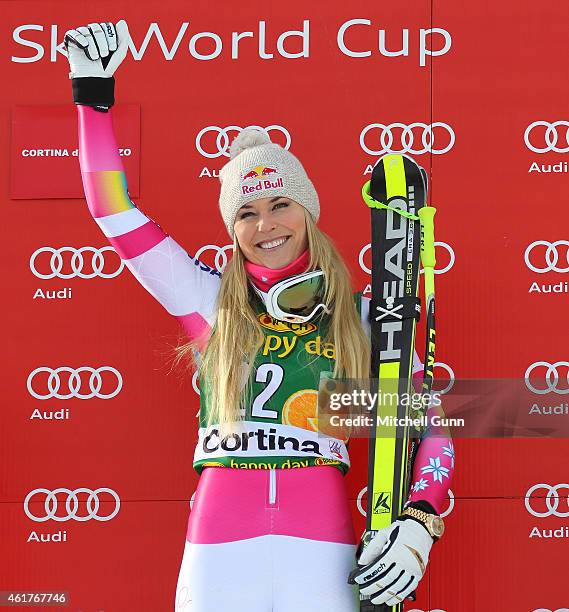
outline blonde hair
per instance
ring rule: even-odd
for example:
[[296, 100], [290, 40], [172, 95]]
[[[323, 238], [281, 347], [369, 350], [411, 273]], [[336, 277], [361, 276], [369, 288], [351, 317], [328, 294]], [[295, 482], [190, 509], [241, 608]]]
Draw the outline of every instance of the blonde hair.
[[[217, 318], [205, 351], [198, 362], [196, 341], [191, 341], [175, 348], [177, 360], [191, 354], [193, 363], [199, 367], [203, 380], [207, 381], [208, 409], [207, 425], [219, 424], [221, 430], [229, 431], [228, 424], [243, 420], [240, 409], [243, 394], [248, 392], [252, 368], [257, 352], [265, 339], [262, 328], [250, 303], [247, 272], [244, 265], [245, 259], [235, 236], [234, 241], [234, 253], [223, 274], [218, 298]], [[310, 258], [308, 270], [320, 268], [324, 273], [326, 281], [325, 302], [331, 313], [325, 341], [334, 343], [336, 355], [333, 376], [364, 379], [370, 375], [370, 345], [361, 324], [360, 317], [355, 305], [349, 272], [331, 239], [316, 226], [310, 214], [304, 209]]]

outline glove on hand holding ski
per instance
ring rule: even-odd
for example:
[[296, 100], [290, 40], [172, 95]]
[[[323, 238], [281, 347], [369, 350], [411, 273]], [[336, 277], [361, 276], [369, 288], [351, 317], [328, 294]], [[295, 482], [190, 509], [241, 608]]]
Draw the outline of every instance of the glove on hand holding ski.
[[352, 574], [353, 581], [360, 585], [360, 592], [374, 604], [383, 604], [394, 606], [402, 601], [415, 590], [425, 571], [433, 541], [432, 537], [425, 528], [415, 520], [395, 520], [389, 527], [379, 530], [375, 536], [363, 551], [358, 559], [358, 565], [363, 566]]
[[73, 93], [75, 103], [93, 106], [98, 110], [105, 111], [114, 104], [114, 81], [113, 74], [126, 56], [128, 48], [129, 33], [126, 21], [120, 20], [115, 26], [112, 22], [92, 23], [87, 26], [82, 26], [67, 31], [64, 38], [64, 43], [67, 51], [70, 68], [69, 78], [72, 79]]

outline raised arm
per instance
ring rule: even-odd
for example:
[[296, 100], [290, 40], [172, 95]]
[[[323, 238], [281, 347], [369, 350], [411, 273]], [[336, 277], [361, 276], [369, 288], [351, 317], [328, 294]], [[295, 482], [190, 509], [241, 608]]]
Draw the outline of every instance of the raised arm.
[[215, 303], [220, 282], [220, 273], [192, 257], [156, 223], [141, 211], [130, 199], [127, 188], [127, 183], [113, 130], [111, 112], [100, 112], [89, 106], [78, 105], [79, 125], [79, 159], [84, 189], [90, 213], [128, 268], [136, 278], [164, 307], [167, 311], [178, 319], [190, 338], [202, 337], [212, 324], [215, 312]]
[[220, 273], [192, 257], [157, 224], [140, 210], [130, 199], [126, 179], [113, 128], [111, 108], [114, 103], [114, 72], [126, 54], [128, 43], [128, 26], [122, 21], [115, 26], [110, 22], [79, 27], [66, 33], [65, 40], [70, 64], [74, 98], [78, 109], [79, 133], [79, 159], [84, 189], [89, 211], [126, 266], [147, 290], [171, 314], [177, 318], [190, 338], [205, 343], [214, 320], [220, 280]]

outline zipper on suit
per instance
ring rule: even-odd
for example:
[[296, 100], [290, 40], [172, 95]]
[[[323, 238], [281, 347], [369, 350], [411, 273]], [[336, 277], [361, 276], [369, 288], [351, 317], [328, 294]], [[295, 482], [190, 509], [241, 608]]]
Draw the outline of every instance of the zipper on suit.
[[276, 468], [270, 468], [269, 477], [269, 504], [274, 506], [276, 499]]

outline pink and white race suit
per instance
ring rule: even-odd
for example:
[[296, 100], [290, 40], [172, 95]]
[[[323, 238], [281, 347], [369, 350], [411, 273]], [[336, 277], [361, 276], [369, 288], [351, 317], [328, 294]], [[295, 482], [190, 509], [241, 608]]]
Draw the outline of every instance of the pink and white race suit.
[[[185, 549], [179, 575], [176, 597], [176, 610], [192, 612], [293, 612], [354, 612], [359, 609], [356, 587], [346, 583], [348, 574], [355, 564], [356, 542], [342, 472], [333, 466], [322, 465], [296, 469], [234, 469], [222, 467], [206, 467], [200, 477], [193, 507], [189, 517]], [[172, 315], [177, 318], [190, 339], [201, 339], [203, 349], [216, 318], [216, 300], [221, 281], [219, 273], [190, 255], [131, 201], [112, 125], [112, 112], [99, 112], [90, 107], [78, 105], [79, 125], [79, 161], [89, 211], [126, 266], [149, 293]], [[414, 465], [409, 502], [425, 500], [439, 513], [446, 498], [454, 467], [454, 451], [451, 439], [427, 434], [421, 442]], [[248, 272], [254, 282], [273, 282], [296, 271], [298, 260], [282, 271], [250, 266]], [[369, 334], [369, 300], [362, 300], [362, 324]], [[417, 357], [412, 371], [420, 373], [423, 367]]]

